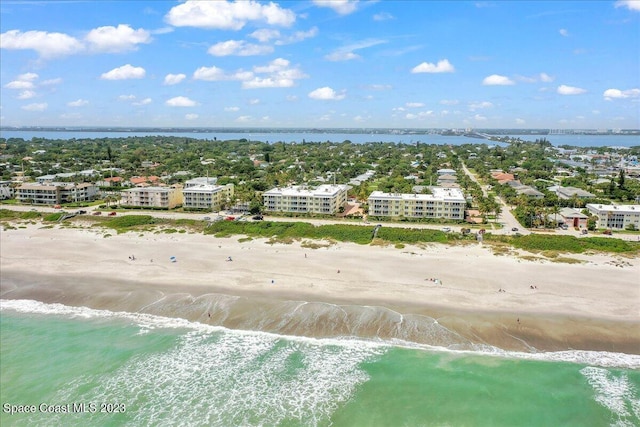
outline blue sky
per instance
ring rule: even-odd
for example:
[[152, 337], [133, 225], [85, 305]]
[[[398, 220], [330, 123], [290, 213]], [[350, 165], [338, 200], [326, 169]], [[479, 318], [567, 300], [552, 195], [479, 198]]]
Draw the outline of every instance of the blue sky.
[[521, 128], [640, 129], [640, 1], [362, 1], [293, 1], [271, 2], [245, 1], [1, 1], [0, 6], [0, 118], [3, 126], [310, 127], [393, 128]]

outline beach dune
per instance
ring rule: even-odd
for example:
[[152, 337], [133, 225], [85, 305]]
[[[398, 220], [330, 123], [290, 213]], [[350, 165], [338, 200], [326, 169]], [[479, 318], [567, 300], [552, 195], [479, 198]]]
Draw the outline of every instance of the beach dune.
[[2, 299], [27, 299], [117, 311], [138, 312], [177, 317], [233, 328], [315, 337], [355, 336], [372, 339], [388, 339], [460, 349], [489, 345], [508, 350], [537, 351], [580, 349], [640, 354], [640, 260], [619, 258], [609, 255], [571, 255], [582, 262], [571, 264], [493, 255], [490, 249], [479, 244], [461, 246], [435, 245], [399, 248], [341, 243], [311, 249], [301, 244], [270, 244], [264, 239], [219, 238], [196, 234], [129, 233], [105, 237], [105, 232], [90, 229], [46, 228], [31, 224], [25, 228], [3, 230], [0, 235], [0, 295]]

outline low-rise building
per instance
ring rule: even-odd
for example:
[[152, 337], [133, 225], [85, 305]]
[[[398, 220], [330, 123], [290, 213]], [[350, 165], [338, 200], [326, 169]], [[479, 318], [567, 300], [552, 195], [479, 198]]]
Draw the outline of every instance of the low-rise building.
[[579, 188], [571, 187], [559, 187], [556, 189], [556, 193], [559, 198], [567, 200], [573, 198], [574, 196], [580, 199], [588, 199], [596, 197], [595, 195], [587, 191], [583, 190]]
[[338, 212], [341, 207], [344, 207], [347, 201], [347, 193], [350, 187], [347, 185], [334, 185], [324, 184], [312, 189], [305, 186], [294, 186], [283, 188], [275, 188], [263, 193], [264, 211], [279, 212], [334, 214]]
[[572, 227], [585, 228], [587, 227], [588, 216], [584, 214], [578, 210], [573, 208], [566, 207], [559, 210], [559, 214], [560, 218], [556, 218], [556, 214], [552, 214], [552, 215], [558, 224], [565, 224]]
[[431, 187], [431, 194], [386, 193], [379, 191], [372, 192], [368, 199], [369, 207], [369, 215], [374, 216], [380, 216], [414, 218], [442, 218], [454, 220], [463, 220], [466, 203], [464, 196], [461, 190], [454, 188]]
[[19, 186], [16, 190], [16, 197], [21, 203], [44, 204], [52, 204], [85, 202], [90, 201], [95, 199], [97, 195], [97, 187], [91, 183], [69, 183], [51, 182], [49, 183], [26, 183]]
[[201, 209], [215, 211], [220, 211], [223, 206], [228, 206], [233, 199], [234, 189], [234, 184], [216, 185], [217, 179], [202, 177], [186, 181], [185, 186], [182, 190], [183, 198], [183, 207], [191, 209]]
[[613, 205], [587, 204], [586, 207], [588, 211], [597, 217], [597, 228], [616, 229], [625, 229], [632, 225], [638, 230], [640, 230], [640, 205]]
[[10, 199], [13, 198], [14, 194], [14, 189], [12, 185], [12, 181], [10, 180], [6, 180], [4, 181], [0, 181], [0, 200]]
[[136, 187], [121, 192], [121, 198], [120, 205], [130, 207], [155, 208], [171, 209], [181, 205], [183, 199], [181, 187], [151, 187]]

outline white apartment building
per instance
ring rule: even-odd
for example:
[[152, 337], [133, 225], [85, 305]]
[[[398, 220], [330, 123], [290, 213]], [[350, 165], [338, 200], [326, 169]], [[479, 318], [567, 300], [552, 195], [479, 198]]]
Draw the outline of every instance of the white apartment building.
[[630, 225], [634, 225], [637, 230], [640, 230], [640, 205], [611, 205], [587, 204], [586, 207], [588, 211], [597, 217], [597, 228], [616, 229], [625, 229]]
[[52, 182], [50, 183], [29, 183], [23, 184], [16, 189], [16, 197], [21, 203], [44, 204], [53, 204], [68, 203], [87, 202], [95, 199], [97, 195], [97, 187], [91, 183], [61, 183]]
[[314, 189], [310, 189], [304, 186], [294, 186], [283, 188], [275, 188], [263, 193], [264, 211], [280, 212], [309, 213], [329, 214], [329, 215], [337, 213], [347, 202], [347, 193], [350, 187], [347, 185], [337, 185], [323, 184]]
[[376, 191], [372, 192], [368, 199], [370, 216], [380, 216], [414, 218], [442, 218], [456, 220], [463, 220], [466, 205], [466, 201], [461, 190], [456, 188], [451, 188], [431, 187], [432, 194], [385, 193], [380, 191]]
[[183, 207], [186, 208], [211, 210], [212, 211], [220, 211], [223, 205], [228, 205], [233, 201], [234, 189], [234, 184], [220, 185], [216, 185], [217, 178], [195, 178], [185, 182], [185, 186], [182, 191], [183, 197]]
[[124, 206], [133, 207], [159, 208], [170, 209], [174, 208], [182, 204], [182, 191], [181, 187], [136, 187], [121, 192], [121, 199], [120, 204]]

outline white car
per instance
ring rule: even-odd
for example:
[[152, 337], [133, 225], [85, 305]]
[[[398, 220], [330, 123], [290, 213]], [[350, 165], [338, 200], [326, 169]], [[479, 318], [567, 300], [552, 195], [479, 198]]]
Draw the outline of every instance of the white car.
[[443, 227], [441, 230], [446, 233], [447, 233], [451, 232], [451, 228], [449, 227]]

